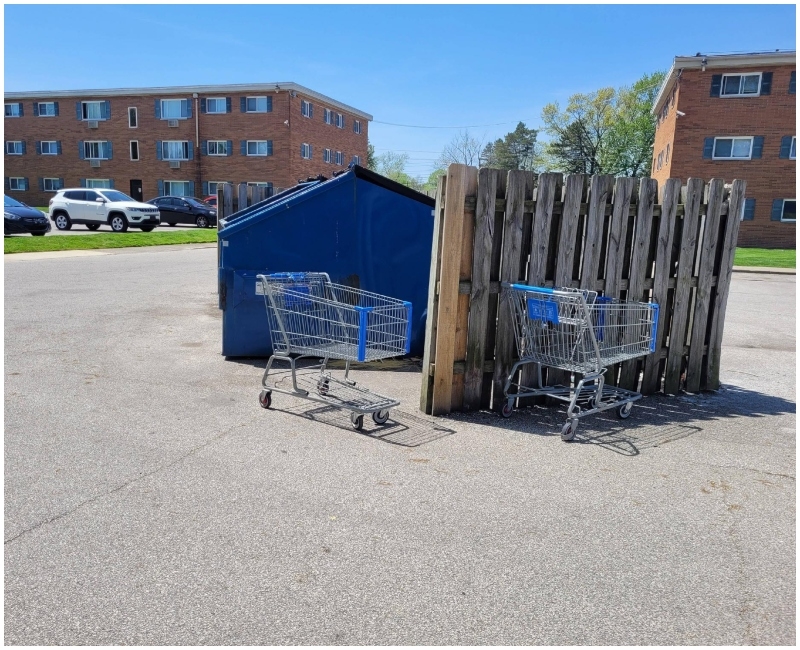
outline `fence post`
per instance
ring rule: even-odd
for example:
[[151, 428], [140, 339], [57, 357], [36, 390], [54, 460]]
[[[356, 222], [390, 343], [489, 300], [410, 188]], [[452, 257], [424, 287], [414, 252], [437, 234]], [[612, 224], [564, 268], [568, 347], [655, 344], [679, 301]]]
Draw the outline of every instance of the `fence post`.
[[222, 202], [224, 217], [227, 218], [233, 213], [233, 188], [232, 184], [228, 183], [224, 183], [223, 186], [223, 202]]

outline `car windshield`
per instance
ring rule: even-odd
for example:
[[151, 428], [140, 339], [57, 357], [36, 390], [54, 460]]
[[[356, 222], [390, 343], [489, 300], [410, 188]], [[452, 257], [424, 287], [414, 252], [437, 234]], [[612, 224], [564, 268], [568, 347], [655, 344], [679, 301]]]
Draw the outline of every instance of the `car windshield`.
[[208, 208], [208, 204], [205, 203], [194, 198], [190, 198], [184, 197], [184, 201], [185, 200], [190, 204], [196, 207]]
[[121, 192], [113, 190], [104, 190], [100, 193], [112, 202], [125, 201], [133, 201], [135, 200]]
[[10, 197], [4, 195], [4, 207], [26, 207], [25, 205], [18, 201]]

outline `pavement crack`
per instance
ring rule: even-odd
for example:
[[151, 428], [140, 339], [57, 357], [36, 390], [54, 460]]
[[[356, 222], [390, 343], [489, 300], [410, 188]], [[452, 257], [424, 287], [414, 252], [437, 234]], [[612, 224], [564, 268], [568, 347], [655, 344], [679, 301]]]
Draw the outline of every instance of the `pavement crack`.
[[[231, 427], [210, 438], [201, 444], [194, 447], [168, 463], [142, 473], [105, 492], [93, 496], [76, 505], [68, 510], [36, 523], [4, 541], [4, 546], [41, 527], [67, 517], [82, 508], [102, 498], [113, 494], [143, 479], [148, 478], [172, 467], [201, 451], [222, 438], [234, 430], [241, 427], [241, 422]], [[252, 417], [248, 423], [255, 421], [259, 417]]]

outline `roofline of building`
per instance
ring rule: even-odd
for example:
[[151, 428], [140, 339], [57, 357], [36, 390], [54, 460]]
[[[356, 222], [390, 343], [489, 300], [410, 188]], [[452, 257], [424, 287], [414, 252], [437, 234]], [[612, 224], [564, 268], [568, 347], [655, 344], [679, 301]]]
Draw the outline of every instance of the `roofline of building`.
[[651, 114], [657, 114], [675, 82], [683, 69], [709, 69], [739, 67], [752, 67], [794, 64], [796, 60], [796, 51], [781, 51], [712, 55], [704, 55], [700, 53], [694, 56], [676, 56], [662, 84], [651, 110]]
[[4, 93], [5, 100], [47, 99], [65, 97], [109, 97], [129, 95], [141, 95], [186, 94], [190, 93], [209, 94], [252, 92], [267, 92], [294, 91], [303, 95], [323, 102], [369, 121], [373, 120], [373, 116], [360, 110], [293, 82], [275, 82], [271, 83], [179, 86], [136, 88], [90, 89], [52, 91], [8, 91]]

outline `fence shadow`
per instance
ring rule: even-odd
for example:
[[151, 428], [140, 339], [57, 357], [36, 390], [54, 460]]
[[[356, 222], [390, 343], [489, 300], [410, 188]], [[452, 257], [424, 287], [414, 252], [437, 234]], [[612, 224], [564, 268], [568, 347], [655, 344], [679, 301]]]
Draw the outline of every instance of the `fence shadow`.
[[[674, 396], [656, 395], [646, 397], [636, 402], [631, 417], [620, 421], [612, 410], [582, 419], [572, 444], [594, 445], [620, 455], [635, 456], [646, 450], [688, 437], [703, 430], [703, 423], [737, 417], [754, 418], [796, 413], [796, 403], [777, 396], [760, 393], [732, 385], [723, 385], [718, 392]], [[536, 435], [559, 437], [561, 427], [565, 421], [565, 410], [563, 406], [534, 406], [514, 411], [510, 419], [503, 419], [497, 414], [486, 411], [475, 413], [452, 413], [447, 418], [453, 421], [469, 421], [496, 428], [519, 431]]]

